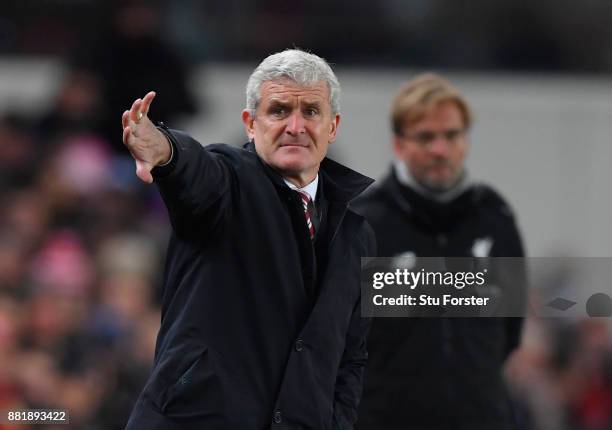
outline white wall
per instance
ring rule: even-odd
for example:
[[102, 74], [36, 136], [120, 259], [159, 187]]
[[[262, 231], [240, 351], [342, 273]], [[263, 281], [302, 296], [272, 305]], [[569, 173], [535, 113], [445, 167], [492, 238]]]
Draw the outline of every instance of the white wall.
[[[530, 255], [612, 256], [612, 203], [608, 172], [612, 157], [612, 79], [603, 77], [513, 76], [494, 74], [447, 74], [449, 78], [464, 91], [473, 107], [477, 121], [471, 135], [472, 149], [468, 164], [472, 177], [486, 181], [501, 191], [514, 207]], [[334, 156], [357, 170], [377, 178], [385, 173], [390, 159], [390, 134], [388, 128], [389, 104], [394, 92], [403, 81], [414, 75], [411, 70], [339, 69], [337, 73], [343, 88], [342, 103], [342, 120], [338, 140], [333, 146]], [[193, 89], [207, 100], [208, 116], [187, 121], [181, 125], [203, 143], [222, 142], [239, 143], [245, 140], [239, 114], [244, 105], [244, 89], [249, 73], [255, 65], [217, 65], [205, 66], [193, 79]], [[54, 63], [26, 64], [0, 62], [0, 111], [12, 105], [22, 109], [40, 109], [45, 106], [62, 73]]]

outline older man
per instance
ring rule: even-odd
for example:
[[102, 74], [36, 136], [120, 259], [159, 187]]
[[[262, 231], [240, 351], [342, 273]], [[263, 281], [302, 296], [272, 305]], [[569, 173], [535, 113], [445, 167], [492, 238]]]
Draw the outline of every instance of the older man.
[[124, 141], [136, 161], [137, 174], [143, 181], [156, 183], [167, 206], [173, 229], [167, 260], [160, 330], [152, 373], [132, 413], [127, 427], [131, 429], [309, 429], [352, 428], [361, 392], [363, 371], [366, 360], [365, 337], [369, 322], [360, 317], [359, 257], [374, 253], [374, 236], [364, 219], [348, 209], [348, 203], [373, 181], [325, 157], [329, 145], [335, 140], [339, 122], [339, 84], [329, 65], [321, 57], [298, 50], [287, 50], [267, 57], [253, 72], [247, 84], [247, 104], [241, 116], [250, 141], [242, 150], [221, 144], [204, 147], [182, 132], [154, 126], [147, 115], [155, 94], [150, 92], [123, 114]]
[[[522, 257], [523, 249], [512, 212], [500, 195], [488, 186], [470, 180], [464, 165], [469, 146], [468, 133], [471, 123], [471, 113], [466, 100], [449, 82], [437, 75], [427, 74], [416, 77], [401, 88], [392, 104], [391, 115], [395, 161], [387, 178], [353, 206], [365, 215], [376, 233], [379, 256], [442, 257]], [[521, 320], [517, 318], [379, 318], [374, 321], [369, 339], [370, 356], [358, 428], [370, 430], [505, 430], [514, 428], [511, 408], [502, 377], [502, 367], [509, 354], [519, 343]], [[523, 283], [518, 282], [514, 285], [516, 297], [521, 297]]]

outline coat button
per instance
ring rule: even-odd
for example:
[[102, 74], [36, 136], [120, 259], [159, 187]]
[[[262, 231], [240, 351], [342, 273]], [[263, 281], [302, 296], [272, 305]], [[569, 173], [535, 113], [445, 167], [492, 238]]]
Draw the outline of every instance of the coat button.
[[297, 339], [295, 343], [295, 349], [297, 352], [301, 352], [303, 350], [304, 346], [303, 340], [301, 339]]
[[278, 424], [282, 423], [282, 415], [281, 411], [278, 411], [278, 410], [274, 412], [273, 419], [274, 423]]

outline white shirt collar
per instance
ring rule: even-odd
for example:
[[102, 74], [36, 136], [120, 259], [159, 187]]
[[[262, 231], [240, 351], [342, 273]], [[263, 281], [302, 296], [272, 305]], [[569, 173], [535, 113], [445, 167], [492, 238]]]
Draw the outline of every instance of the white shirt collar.
[[316, 201], [316, 196], [318, 185], [318, 173], [313, 181], [304, 187], [300, 188], [288, 181], [287, 179], [283, 178], [284, 182], [293, 190], [305, 192], [309, 195], [313, 203]]

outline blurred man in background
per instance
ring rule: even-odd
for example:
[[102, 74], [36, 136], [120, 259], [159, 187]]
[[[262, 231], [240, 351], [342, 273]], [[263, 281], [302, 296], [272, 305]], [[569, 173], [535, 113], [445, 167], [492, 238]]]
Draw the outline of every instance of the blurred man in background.
[[339, 84], [329, 65], [320, 57], [297, 50], [287, 50], [267, 57], [253, 72], [247, 85], [247, 104], [241, 116], [250, 142], [240, 149], [221, 144], [204, 147], [184, 133], [155, 127], [147, 116], [155, 92], [148, 93], [143, 100], [138, 99], [123, 116], [124, 141], [136, 161], [137, 175], [148, 184], [155, 180], [168, 209], [173, 228], [167, 260], [161, 322], [153, 371], [126, 426], [130, 429], [259, 429], [280, 424], [279, 428], [349, 429], [355, 421], [366, 357], [365, 342], [368, 320], [360, 318], [359, 258], [374, 253], [374, 235], [363, 218], [348, 209], [348, 203], [373, 181], [324, 157], [330, 143], [334, 141], [339, 123]]
[[[523, 247], [511, 210], [501, 196], [489, 187], [470, 180], [464, 165], [469, 146], [467, 135], [472, 117], [467, 101], [450, 83], [437, 75], [428, 74], [417, 77], [400, 89], [393, 102], [391, 114], [395, 160], [390, 173], [381, 183], [353, 206], [364, 214], [375, 230], [379, 256], [448, 257], [468, 257], [523, 256]], [[502, 367], [509, 354], [520, 343], [521, 319], [467, 318], [379, 318], [374, 321], [368, 343], [370, 356], [358, 426], [362, 429], [469, 430], [502, 430], [514, 428], [512, 411], [502, 377]]]

